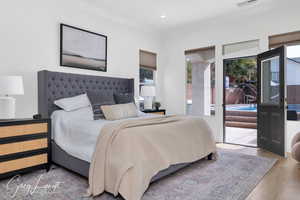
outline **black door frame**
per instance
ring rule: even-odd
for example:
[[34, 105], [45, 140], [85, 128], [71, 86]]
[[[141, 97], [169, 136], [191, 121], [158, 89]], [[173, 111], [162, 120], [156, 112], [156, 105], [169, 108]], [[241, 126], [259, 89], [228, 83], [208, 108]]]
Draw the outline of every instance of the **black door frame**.
[[[226, 128], [225, 124], [226, 112], [226, 92], [225, 79], [226, 75], [225, 66], [225, 62], [228, 60], [243, 59], [248, 58], [252, 58], [257, 59], [257, 55], [252, 55], [254, 56], [244, 56], [240, 57], [228, 58], [223, 59], [223, 101], [222, 105], [223, 109], [223, 143], [228, 144], [243, 146], [248, 147], [254, 148], [258, 148], [258, 143], [257, 146], [253, 146], [242, 144], [238, 144], [226, 142]], [[258, 114], [257, 115], [258, 117]]]

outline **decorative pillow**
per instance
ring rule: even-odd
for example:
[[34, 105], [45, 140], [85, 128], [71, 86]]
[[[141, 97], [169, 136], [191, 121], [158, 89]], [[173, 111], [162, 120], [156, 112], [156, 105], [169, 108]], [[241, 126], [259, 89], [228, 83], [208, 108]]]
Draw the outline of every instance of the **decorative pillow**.
[[292, 156], [296, 161], [300, 162], [300, 142], [296, 143], [293, 147], [291, 152]]
[[88, 96], [87, 98], [87, 94], [82, 94], [77, 96], [66, 98], [64, 98], [54, 101], [54, 104], [66, 111], [73, 111], [82, 108], [90, 106], [90, 102]]
[[104, 105], [111, 105], [115, 104], [113, 93], [114, 92], [107, 92], [104, 94], [100, 94], [96, 92], [90, 91], [87, 92], [88, 97], [90, 100], [92, 107], [95, 121], [101, 118], [104, 118], [103, 111], [102, 113], [101, 106]]
[[291, 146], [292, 148], [292, 152], [291, 150], [292, 156], [293, 158], [299, 162], [300, 162], [300, 132], [298, 133], [293, 137]]
[[116, 120], [128, 118], [133, 117], [137, 117], [138, 115], [138, 111], [135, 104], [133, 103], [130, 103], [126, 104], [119, 104], [107, 106], [101, 106], [101, 108], [105, 117], [105, 119], [110, 120]]
[[134, 95], [133, 93], [118, 93], [120, 94], [115, 93], [114, 96], [115, 102], [118, 104], [122, 104], [131, 103], [135, 102]]
[[299, 132], [295, 135], [294, 136], [292, 140], [291, 147], [293, 147], [296, 143], [300, 142], [300, 132]]

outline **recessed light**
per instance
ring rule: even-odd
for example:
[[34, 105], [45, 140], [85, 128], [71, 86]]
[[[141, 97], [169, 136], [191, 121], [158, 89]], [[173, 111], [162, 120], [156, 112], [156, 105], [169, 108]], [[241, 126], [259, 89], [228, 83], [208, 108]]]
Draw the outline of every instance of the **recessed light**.
[[165, 19], [166, 17], [166, 15], [161, 15], [160, 17], [161, 19]]

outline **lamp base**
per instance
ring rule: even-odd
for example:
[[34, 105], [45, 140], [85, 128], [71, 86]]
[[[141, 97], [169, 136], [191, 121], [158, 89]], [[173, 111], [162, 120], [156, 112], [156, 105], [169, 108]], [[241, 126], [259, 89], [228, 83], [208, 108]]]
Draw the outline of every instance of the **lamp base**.
[[16, 102], [15, 98], [11, 97], [0, 97], [0, 119], [14, 119], [15, 117], [15, 102]]
[[153, 97], [144, 97], [144, 109], [147, 110], [151, 110], [152, 109], [152, 105]]

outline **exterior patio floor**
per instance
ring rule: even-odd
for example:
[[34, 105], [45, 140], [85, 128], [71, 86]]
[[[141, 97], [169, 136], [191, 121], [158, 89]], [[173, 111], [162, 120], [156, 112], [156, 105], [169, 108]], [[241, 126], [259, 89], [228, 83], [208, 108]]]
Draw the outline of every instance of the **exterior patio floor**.
[[237, 128], [231, 127], [226, 127], [226, 137], [225, 142], [228, 143], [245, 145], [250, 146], [257, 147], [257, 130], [255, 129]]

